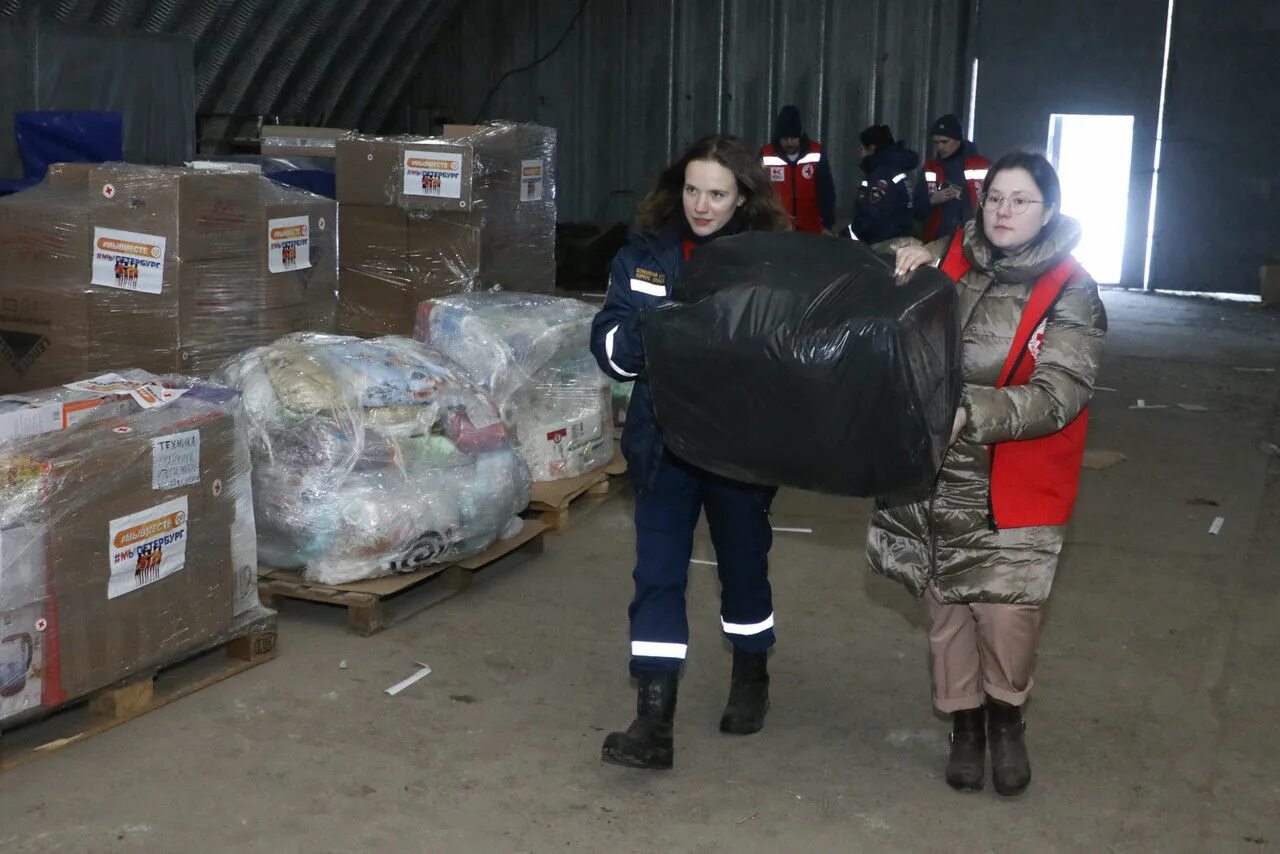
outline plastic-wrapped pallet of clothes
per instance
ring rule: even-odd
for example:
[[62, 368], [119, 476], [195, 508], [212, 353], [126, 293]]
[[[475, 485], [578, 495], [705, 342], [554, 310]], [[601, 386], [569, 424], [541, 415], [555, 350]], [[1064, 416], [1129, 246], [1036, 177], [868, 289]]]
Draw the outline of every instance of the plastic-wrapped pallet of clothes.
[[242, 392], [249, 424], [259, 551], [263, 563], [280, 568], [304, 568], [307, 577], [323, 583], [336, 584], [414, 570], [428, 564], [449, 562], [480, 552], [502, 536], [519, 531], [518, 515], [530, 502], [529, 468], [512, 448], [495, 402], [448, 358], [409, 338], [387, 337], [366, 341], [352, 337], [299, 333], [246, 352], [224, 364], [215, 377]]
[[249, 455], [239, 396], [235, 391], [186, 378], [128, 370], [0, 399], [0, 730], [136, 674], [147, 672], [225, 642], [247, 625], [270, 616], [258, 601]]
[[612, 394], [608, 377], [601, 373], [589, 349], [589, 331], [595, 308], [576, 300], [540, 295], [503, 292], [451, 296], [428, 300], [420, 305], [414, 338], [448, 355], [497, 400], [504, 420], [537, 483], [578, 476], [605, 465], [613, 456]]
[[797, 233], [739, 235], [712, 242], [695, 253], [675, 287], [675, 300], [641, 315], [647, 374], [665, 443], [676, 455], [720, 475], [752, 483], [791, 486], [850, 496], [885, 496], [909, 493], [932, 483], [946, 450], [962, 385], [956, 286], [934, 268], [921, 268], [906, 283], [895, 283], [892, 266], [876, 256], [865, 244]]

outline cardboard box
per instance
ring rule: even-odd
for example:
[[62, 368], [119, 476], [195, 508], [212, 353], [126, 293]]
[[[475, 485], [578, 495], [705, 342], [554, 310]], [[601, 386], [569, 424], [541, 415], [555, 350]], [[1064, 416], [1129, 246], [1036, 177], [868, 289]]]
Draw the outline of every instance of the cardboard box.
[[[15, 605], [15, 596], [9, 593], [7, 613], [27, 613], [35, 606], [45, 623], [40, 704], [51, 707], [182, 656], [211, 642], [231, 627], [235, 581], [232, 557], [232, 532], [237, 496], [223, 487], [236, 477], [234, 420], [230, 412], [186, 396], [162, 408], [123, 418], [112, 418], [9, 445], [1, 458], [11, 475], [16, 464], [43, 480], [42, 500], [15, 505], [21, 527], [3, 532], [7, 537], [26, 536], [24, 573], [30, 577], [36, 556], [42, 577], [36, 585], [27, 580], [27, 602]], [[7, 592], [14, 567], [23, 564], [10, 558], [3, 565]], [[182, 444], [181, 456], [174, 457], [173, 445]], [[10, 491], [22, 480], [9, 477]], [[33, 585], [42, 591], [37, 597], [30, 594]]]
[[204, 318], [197, 318], [184, 327], [182, 347], [180, 353], [180, 373], [192, 376], [208, 376], [217, 370], [223, 363], [247, 349], [243, 341], [251, 338], [256, 342], [251, 346], [264, 346], [286, 335], [298, 332], [332, 333], [335, 329], [335, 301], [331, 298], [321, 303], [305, 304], [266, 311], [256, 316], [243, 312], [228, 315], [239, 324], [237, 335], [231, 338], [217, 335], [218, 321], [209, 322]]
[[0, 532], [0, 723], [20, 717], [40, 708], [44, 702], [45, 642], [44, 620], [45, 602], [42, 528], [37, 527], [12, 526]]
[[1273, 262], [1260, 267], [1260, 294], [1264, 305], [1280, 307], [1280, 262]]
[[87, 188], [91, 171], [101, 165], [96, 163], [56, 163], [49, 166], [43, 183], [78, 189]]
[[263, 125], [260, 131], [260, 153], [265, 156], [304, 156], [330, 158], [336, 157], [336, 141], [352, 131], [333, 128], [280, 125]]
[[129, 366], [157, 373], [210, 371], [235, 353], [267, 342], [276, 329], [298, 325], [298, 317], [317, 318], [318, 331], [331, 331], [337, 290], [337, 215], [334, 201], [281, 186], [252, 173], [210, 173], [187, 169], [108, 167], [91, 168], [87, 190], [48, 182], [0, 203], [0, 269], [7, 270], [7, 285], [0, 295], [0, 393], [43, 388]]
[[343, 202], [340, 223], [341, 266], [371, 274], [404, 272], [408, 270], [408, 215], [397, 207], [350, 204]]
[[557, 135], [555, 129], [529, 124], [501, 122], [481, 126], [445, 125], [444, 136], [472, 147], [476, 176], [473, 189], [473, 210], [484, 217], [484, 233], [478, 280], [484, 286], [524, 292], [549, 293], [555, 290], [556, 190], [555, 155]]
[[473, 162], [471, 148], [468, 144], [429, 138], [355, 136], [337, 141], [336, 177], [338, 202], [344, 204], [393, 207], [437, 211], [469, 211], [472, 207]]
[[344, 267], [340, 271], [339, 289], [340, 293], [336, 323], [337, 331], [341, 334], [371, 337], [386, 335], [412, 335], [420, 289], [409, 286], [406, 280], [374, 275]]
[[404, 211], [397, 208], [344, 205], [341, 230], [342, 262], [339, 278], [338, 331], [365, 336], [389, 334], [411, 335], [418, 303], [429, 298], [473, 290], [480, 258], [481, 229], [476, 214]]
[[84, 392], [78, 393], [59, 388], [55, 393], [0, 398], [0, 444], [65, 429], [102, 417], [121, 417], [133, 410], [129, 399], [113, 395]]

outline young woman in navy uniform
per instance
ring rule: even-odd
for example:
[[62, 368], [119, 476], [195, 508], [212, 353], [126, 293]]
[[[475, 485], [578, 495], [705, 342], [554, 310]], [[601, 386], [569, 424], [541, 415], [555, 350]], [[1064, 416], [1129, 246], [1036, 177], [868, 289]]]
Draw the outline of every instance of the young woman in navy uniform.
[[750, 230], [788, 230], [791, 221], [780, 205], [758, 160], [735, 136], [711, 135], [698, 141], [661, 175], [656, 186], [640, 204], [633, 239], [614, 258], [606, 303], [593, 322], [590, 346], [602, 369], [616, 380], [635, 382], [621, 444], [636, 491], [635, 517], [637, 562], [634, 570], [635, 594], [629, 609], [631, 649], [630, 670], [639, 683], [636, 718], [627, 730], [608, 735], [601, 754], [606, 761], [638, 768], [671, 768], [673, 761], [673, 728], [678, 676], [689, 646], [685, 596], [695, 528], [702, 510], [706, 512], [722, 587], [721, 626], [734, 651], [730, 695], [720, 726], [722, 732], [748, 734], [760, 730], [768, 704], [767, 652], [776, 638], [767, 560], [773, 537], [768, 513], [776, 489], [752, 486], [718, 477], [670, 454], [663, 441], [645, 374], [645, 355], [640, 329], [640, 312], [670, 300], [675, 279], [692, 254], [711, 240]]

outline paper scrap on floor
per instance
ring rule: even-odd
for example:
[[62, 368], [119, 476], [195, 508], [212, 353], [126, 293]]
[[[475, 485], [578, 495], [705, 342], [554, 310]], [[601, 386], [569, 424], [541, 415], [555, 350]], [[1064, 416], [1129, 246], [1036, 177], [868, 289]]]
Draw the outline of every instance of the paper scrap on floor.
[[1115, 451], [1086, 449], [1082, 464], [1086, 469], [1100, 470], [1108, 468], [1128, 459], [1125, 454]]

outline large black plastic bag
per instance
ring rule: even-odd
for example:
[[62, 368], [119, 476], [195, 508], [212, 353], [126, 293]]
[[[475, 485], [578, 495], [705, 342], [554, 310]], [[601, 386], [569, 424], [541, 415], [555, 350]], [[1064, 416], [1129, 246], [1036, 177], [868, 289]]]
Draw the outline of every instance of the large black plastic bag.
[[716, 474], [749, 483], [790, 486], [849, 496], [905, 495], [932, 484], [947, 447], [962, 386], [955, 284], [936, 268], [921, 268], [903, 285], [895, 285], [891, 263], [858, 242], [800, 233], [751, 233], [717, 240], [698, 249], [675, 287], [675, 300], [642, 316], [647, 376], [665, 443], [679, 457]]

